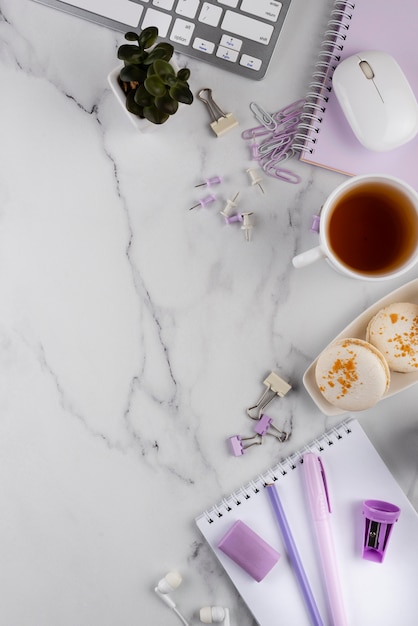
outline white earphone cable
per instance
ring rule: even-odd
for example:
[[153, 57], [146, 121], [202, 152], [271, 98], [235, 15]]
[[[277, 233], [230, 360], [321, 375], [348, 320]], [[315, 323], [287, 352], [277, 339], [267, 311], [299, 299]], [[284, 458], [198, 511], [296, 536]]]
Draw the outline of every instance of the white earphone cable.
[[185, 619], [183, 615], [179, 612], [177, 608], [173, 608], [173, 610], [180, 619], [185, 626], [190, 626], [189, 622]]

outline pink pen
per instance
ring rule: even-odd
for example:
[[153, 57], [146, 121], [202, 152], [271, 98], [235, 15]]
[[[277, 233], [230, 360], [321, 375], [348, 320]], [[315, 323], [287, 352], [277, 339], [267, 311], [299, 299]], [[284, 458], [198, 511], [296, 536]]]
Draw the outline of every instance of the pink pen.
[[334, 626], [347, 626], [347, 620], [345, 612], [333, 538], [330, 518], [331, 510], [325, 473], [321, 459], [313, 453], [305, 453], [303, 457], [303, 462], [302, 466], [305, 479], [307, 495], [317, 538], [325, 584], [333, 622]]

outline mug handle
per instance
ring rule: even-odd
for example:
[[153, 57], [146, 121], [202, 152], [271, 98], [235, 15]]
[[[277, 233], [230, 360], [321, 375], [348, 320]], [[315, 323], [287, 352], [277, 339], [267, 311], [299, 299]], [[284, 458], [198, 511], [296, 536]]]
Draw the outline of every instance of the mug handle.
[[321, 246], [317, 246], [297, 255], [292, 259], [292, 263], [295, 268], [301, 268], [311, 264], [318, 260], [322, 259], [326, 257], [326, 255]]

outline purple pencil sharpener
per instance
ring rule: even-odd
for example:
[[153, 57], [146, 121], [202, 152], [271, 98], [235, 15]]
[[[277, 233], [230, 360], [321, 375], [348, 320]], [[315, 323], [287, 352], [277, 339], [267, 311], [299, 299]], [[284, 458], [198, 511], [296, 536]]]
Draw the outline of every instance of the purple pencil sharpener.
[[398, 519], [400, 514], [400, 508], [393, 504], [378, 500], [365, 500], [363, 504], [362, 512], [365, 519], [363, 550], [363, 558], [374, 562], [381, 563], [383, 562], [393, 526]]

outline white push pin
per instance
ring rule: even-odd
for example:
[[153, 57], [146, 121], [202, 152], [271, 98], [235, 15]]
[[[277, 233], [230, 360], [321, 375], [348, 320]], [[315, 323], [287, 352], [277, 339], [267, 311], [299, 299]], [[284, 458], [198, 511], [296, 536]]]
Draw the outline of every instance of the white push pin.
[[194, 186], [197, 187], [195, 188], [205, 186], [210, 187], [213, 185], [220, 184], [222, 181], [222, 177], [218, 176], [215, 176], [204, 180], [204, 182]]
[[234, 210], [236, 206], [237, 206], [236, 201], [239, 195], [239, 192], [237, 192], [233, 199], [228, 199], [223, 209], [223, 210], [219, 212], [226, 218], [230, 217]]
[[260, 175], [259, 177], [258, 170], [252, 168], [248, 168], [246, 171], [250, 177], [251, 183], [252, 186], [256, 185], [260, 186], [259, 187], [263, 194], [265, 192], [264, 191], [260, 183], [262, 179]]
[[246, 242], [247, 241], [251, 241], [251, 235], [253, 227], [252, 218], [250, 217], [254, 214], [251, 212], [246, 212], [241, 214], [242, 220], [242, 224], [241, 228], [244, 232]]
[[190, 210], [191, 210], [199, 206], [204, 207], [214, 202], [217, 198], [215, 195], [211, 194], [203, 198], [196, 204], [189, 209]]

